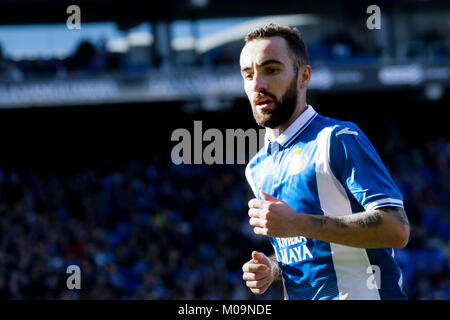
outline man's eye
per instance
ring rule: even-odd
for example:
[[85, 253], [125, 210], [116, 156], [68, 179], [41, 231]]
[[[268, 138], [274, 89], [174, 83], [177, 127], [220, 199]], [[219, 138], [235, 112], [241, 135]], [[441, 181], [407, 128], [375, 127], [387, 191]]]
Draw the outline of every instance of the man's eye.
[[267, 70], [266, 68], [266, 72], [269, 74], [272, 74], [277, 72], [279, 70], [275, 68], [268, 68]]
[[251, 74], [246, 74], [245, 73], [244, 78], [249, 80], [252, 79], [253, 75]]

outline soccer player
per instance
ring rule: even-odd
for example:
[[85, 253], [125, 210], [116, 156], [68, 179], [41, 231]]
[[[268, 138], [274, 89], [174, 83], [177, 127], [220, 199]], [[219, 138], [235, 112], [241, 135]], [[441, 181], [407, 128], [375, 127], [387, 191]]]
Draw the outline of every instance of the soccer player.
[[266, 129], [265, 145], [249, 162], [246, 168], [246, 177], [256, 197], [249, 201], [249, 222], [255, 234], [268, 236], [276, 254], [270, 257], [261, 252], [253, 251], [251, 259], [243, 265], [243, 279], [254, 294], [263, 294], [277, 277], [283, 281], [285, 299], [406, 299], [405, 294], [402, 290], [402, 273], [394, 257], [394, 248], [405, 248], [409, 238], [409, 223], [403, 207], [402, 196], [367, 137], [354, 123], [336, 120], [318, 114], [306, 101], [306, 92], [312, 74], [306, 47], [297, 29], [271, 24], [248, 33], [239, 59], [245, 88], [256, 122]]

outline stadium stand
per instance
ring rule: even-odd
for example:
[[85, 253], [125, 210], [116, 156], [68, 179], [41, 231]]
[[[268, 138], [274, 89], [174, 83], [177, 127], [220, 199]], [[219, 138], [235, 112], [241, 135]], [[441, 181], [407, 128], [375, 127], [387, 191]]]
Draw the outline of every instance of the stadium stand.
[[[14, 58], [5, 53], [9, 45], [0, 38], [0, 200], [0, 299], [24, 299], [283, 299], [281, 282], [276, 283], [262, 296], [253, 295], [244, 285], [241, 268], [253, 250], [273, 251], [267, 239], [254, 235], [247, 219], [247, 201], [253, 197], [245, 179], [243, 165], [174, 165], [170, 159], [170, 132], [176, 128], [190, 128], [194, 120], [203, 120], [206, 128], [249, 128], [255, 125], [241, 86], [237, 64], [246, 25], [280, 19], [304, 32], [316, 78], [309, 101], [320, 114], [357, 122], [374, 144], [402, 192], [411, 227], [411, 238], [406, 248], [394, 252], [403, 272], [403, 287], [410, 300], [450, 299], [450, 141], [445, 117], [441, 114], [448, 104], [450, 49], [448, 3], [436, 0], [416, 3], [417, 9], [404, 0], [397, 7], [383, 1], [383, 30], [367, 33], [364, 19], [357, 19], [360, 8], [317, 1], [313, 4], [295, 3], [295, 7], [258, 6], [254, 19], [203, 39], [175, 41], [164, 55], [158, 36], [169, 28], [159, 18], [196, 20], [208, 18], [240, 16], [254, 6], [254, 1], [229, 1], [235, 5], [239, 2], [245, 10], [238, 10], [220, 0], [194, 14], [191, 7], [173, 11], [166, 7], [181, 1], [158, 1], [164, 9], [145, 12], [130, 5], [122, 10], [113, 0], [108, 12], [99, 1], [85, 2], [88, 22], [113, 21], [125, 32], [138, 21], [151, 20], [153, 35], [141, 46], [124, 52], [112, 51], [107, 39], [82, 39], [68, 56], [42, 56]], [[43, 10], [30, 1], [0, 1], [0, 23], [18, 24], [58, 22], [57, 9], [65, 7], [63, 2]], [[66, 267], [77, 264], [82, 270], [82, 290], [68, 290]], [[223, 74], [236, 74], [206, 87]], [[229, 37], [227, 41], [217, 41], [217, 34]], [[8, 10], [20, 11], [15, 20]], [[22, 11], [24, 3], [34, 9]], [[84, 92], [93, 95], [84, 102]], [[307, 12], [308, 16], [291, 14]]]

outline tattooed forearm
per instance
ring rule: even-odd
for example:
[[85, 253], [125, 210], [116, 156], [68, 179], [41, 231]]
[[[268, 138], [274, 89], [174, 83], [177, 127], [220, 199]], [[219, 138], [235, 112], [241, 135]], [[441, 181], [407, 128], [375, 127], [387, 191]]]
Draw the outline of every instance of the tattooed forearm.
[[300, 223], [298, 228], [299, 232], [302, 236], [317, 239], [323, 241], [336, 243], [355, 247], [366, 248], [401, 248], [405, 247], [409, 238], [409, 222], [403, 209], [399, 207], [382, 207], [373, 210], [356, 213], [341, 215], [324, 215], [308, 214], [299, 216]]
[[334, 221], [336, 225], [342, 228], [349, 228], [353, 226], [356, 226], [360, 228], [375, 228], [380, 226], [383, 222], [382, 212], [378, 211], [371, 211], [367, 212], [356, 214], [341, 216], [334, 217], [333, 221]]
[[378, 227], [382, 224], [383, 220], [383, 214], [387, 212], [391, 215], [397, 220], [403, 223], [408, 225], [408, 222], [403, 210], [400, 211], [401, 208], [391, 207], [386, 207], [386, 209], [382, 208], [384, 210], [376, 210], [368, 212], [364, 212], [357, 214], [329, 217], [331, 216], [310, 216], [311, 223], [316, 226], [322, 228], [328, 225], [333, 225], [340, 228], [345, 229], [349, 228], [353, 226], [357, 226], [361, 228], [373, 228]]
[[271, 255], [273, 256], [270, 256], [271, 263], [272, 265], [272, 269], [274, 277], [273, 281], [277, 281], [282, 279], [282, 272], [278, 264], [277, 259], [275, 255]]

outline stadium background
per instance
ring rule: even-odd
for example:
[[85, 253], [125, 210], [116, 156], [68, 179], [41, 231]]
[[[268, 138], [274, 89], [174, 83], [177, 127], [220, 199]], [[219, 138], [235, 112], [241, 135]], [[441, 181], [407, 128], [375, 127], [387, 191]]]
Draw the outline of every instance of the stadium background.
[[[410, 299], [450, 299], [450, 231], [449, 198], [450, 194], [448, 120], [450, 73], [450, 5], [444, 1], [380, 1], [369, 3], [315, 1], [309, 4], [298, 1], [277, 1], [262, 5], [257, 1], [152, 1], [152, 6], [136, 1], [73, 1], [1, 1], [0, 9], [0, 296], [4, 299], [280, 299], [282, 295], [281, 283], [276, 283], [262, 296], [252, 296], [242, 279], [241, 268], [255, 249], [273, 252], [267, 239], [254, 235], [248, 224], [246, 203], [252, 196], [244, 177], [244, 165], [175, 165], [170, 161], [171, 133], [178, 128], [193, 129], [193, 120], [202, 120], [203, 128], [256, 128], [240, 79], [238, 61], [244, 30], [252, 25], [274, 21], [298, 27], [308, 45], [313, 71], [308, 101], [320, 114], [357, 123], [371, 140], [403, 194], [411, 226], [411, 237], [407, 248], [394, 251], [404, 273], [404, 289]], [[79, 33], [76, 47], [65, 52], [10, 52], [10, 34], [29, 34], [44, 24], [52, 24], [66, 33]], [[123, 39], [91, 38], [83, 35], [90, 23], [111, 22], [123, 34]], [[81, 267], [82, 290], [68, 290], [66, 269], [71, 263]], [[381, 9], [382, 21], [381, 30], [368, 30], [366, 7], [376, 3]], [[81, 9], [81, 30], [68, 30], [66, 7], [77, 3]], [[175, 40], [171, 27], [181, 21], [191, 35]], [[209, 35], [202, 36], [201, 25], [211, 28], [219, 20], [224, 25]], [[147, 22], [148, 32], [132, 33], [135, 27]], [[50, 43], [62, 43], [64, 38], [54, 38]]]

